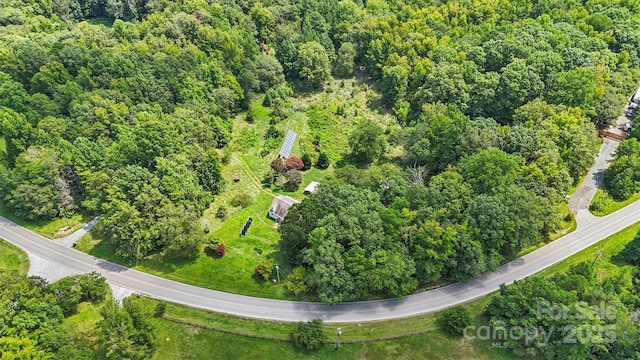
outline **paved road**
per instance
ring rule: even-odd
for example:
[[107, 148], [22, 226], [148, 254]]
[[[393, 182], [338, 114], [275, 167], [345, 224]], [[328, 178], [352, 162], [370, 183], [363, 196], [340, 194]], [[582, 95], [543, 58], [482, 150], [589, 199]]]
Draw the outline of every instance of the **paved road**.
[[575, 214], [578, 227], [595, 221], [596, 217], [588, 211], [589, 204], [595, 195], [597, 188], [602, 185], [604, 178], [604, 172], [609, 167], [609, 163], [620, 142], [609, 138], [604, 138], [603, 143], [598, 153], [592, 166], [582, 182], [571, 196], [568, 205], [571, 211]]
[[[599, 218], [588, 213], [587, 207], [594, 194], [603, 170], [608, 166], [607, 160], [618, 144], [612, 141], [604, 144], [593, 166], [585, 180], [570, 199], [570, 208], [579, 215], [577, 230], [527, 255], [502, 266], [498, 270], [473, 279], [465, 284], [459, 283], [397, 299], [337, 304], [332, 306], [318, 303], [284, 301], [243, 296], [205, 289], [165, 279], [130, 269], [80, 252], [65, 245], [65, 241], [57, 242], [43, 237], [0, 217], [0, 237], [21, 248], [32, 257], [41, 258], [56, 266], [55, 271], [62, 273], [84, 273], [95, 271], [102, 273], [110, 285], [152, 297], [190, 306], [246, 317], [285, 321], [297, 321], [321, 318], [326, 322], [361, 322], [410, 316], [439, 310], [460, 303], [469, 301], [495, 291], [504, 283], [508, 284], [538, 272], [594, 244], [640, 220], [640, 200], [610, 215]], [[93, 223], [81, 231], [83, 235]], [[75, 239], [75, 235], [71, 235], [70, 239]]]
[[438, 310], [477, 298], [497, 290], [502, 283], [509, 283], [535, 273], [631, 225], [640, 220], [640, 200], [613, 214], [601, 218], [525, 256], [500, 267], [496, 272], [488, 273], [465, 284], [460, 283], [397, 299], [340, 304], [332, 306], [316, 303], [283, 301], [248, 297], [195, 287], [143, 273], [90, 256], [45, 238], [0, 217], [0, 237], [29, 252], [78, 273], [97, 271], [103, 274], [111, 284], [156, 298], [186, 305], [245, 317], [289, 321], [296, 321], [320, 318], [327, 322], [360, 322], [409, 316]]

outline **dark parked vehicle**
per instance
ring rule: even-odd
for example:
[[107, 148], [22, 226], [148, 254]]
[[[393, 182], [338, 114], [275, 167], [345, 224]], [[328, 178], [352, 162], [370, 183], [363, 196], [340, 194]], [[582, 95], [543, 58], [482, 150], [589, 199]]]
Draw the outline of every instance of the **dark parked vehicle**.
[[625, 114], [627, 118], [633, 118], [635, 115], [637, 109], [634, 107], [628, 109]]

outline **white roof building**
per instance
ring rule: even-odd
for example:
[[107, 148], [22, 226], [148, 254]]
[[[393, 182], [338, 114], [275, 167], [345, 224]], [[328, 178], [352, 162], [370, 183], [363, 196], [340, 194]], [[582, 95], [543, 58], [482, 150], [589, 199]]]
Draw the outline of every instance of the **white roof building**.
[[632, 97], [631, 102], [636, 104], [640, 104], [640, 86], [637, 91], [636, 91]]
[[311, 194], [316, 193], [319, 182], [313, 181], [303, 190], [303, 194]]
[[273, 219], [280, 223], [286, 216], [291, 206], [295, 204], [299, 203], [299, 201], [290, 197], [282, 195], [278, 195], [280, 196], [275, 197], [269, 209], [268, 216]]

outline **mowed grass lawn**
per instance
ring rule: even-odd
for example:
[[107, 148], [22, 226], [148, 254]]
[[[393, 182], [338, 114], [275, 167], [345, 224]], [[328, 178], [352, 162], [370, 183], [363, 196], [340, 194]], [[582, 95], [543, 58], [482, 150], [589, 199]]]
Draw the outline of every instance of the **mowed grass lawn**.
[[[391, 358], [406, 359], [509, 359], [513, 358], [506, 350], [492, 348], [491, 342], [452, 337], [438, 330], [424, 334], [386, 341], [357, 344], [341, 344], [338, 351], [333, 343], [329, 343], [316, 352], [307, 352], [296, 349], [290, 342], [267, 340], [230, 334], [181, 324], [160, 318], [152, 318], [157, 334], [157, 349], [153, 359], [210, 359], [214, 353], [216, 358], [235, 359], [383, 359]], [[244, 333], [249, 333], [288, 339], [295, 324], [257, 321], [201, 311], [173, 304], [168, 304], [166, 315], [204, 325]], [[330, 341], [336, 340], [336, 328], [341, 326], [341, 340], [366, 339], [434, 328], [436, 314], [428, 314], [423, 316], [389, 321], [357, 324], [325, 324], [325, 333]], [[469, 305], [473, 313], [480, 313], [489, 300], [488, 296]], [[139, 302], [150, 312], [155, 308], [156, 300], [140, 298]], [[478, 315], [474, 320], [475, 325], [485, 325], [488, 318]]]
[[26, 253], [9, 243], [1, 239], [0, 240], [0, 271], [16, 271], [22, 275], [26, 275], [29, 267], [29, 261]]
[[[138, 270], [170, 279], [193, 285], [228, 292], [261, 297], [280, 299], [298, 299], [287, 293], [282, 284], [275, 284], [256, 279], [253, 268], [273, 256], [281, 266], [282, 281], [287, 271], [276, 247], [277, 231], [273, 226], [274, 222], [266, 218], [266, 212], [272, 200], [271, 196], [263, 193], [259, 195], [251, 206], [238, 211], [226, 221], [222, 227], [211, 233], [226, 246], [226, 255], [221, 258], [205, 248], [196, 260], [174, 260], [152, 255], [136, 264], [130, 264], [126, 260], [114, 255], [114, 249], [88, 235], [78, 243], [78, 249], [93, 255], [133, 267]], [[253, 217], [253, 222], [245, 237], [239, 237], [240, 229], [248, 217]]]

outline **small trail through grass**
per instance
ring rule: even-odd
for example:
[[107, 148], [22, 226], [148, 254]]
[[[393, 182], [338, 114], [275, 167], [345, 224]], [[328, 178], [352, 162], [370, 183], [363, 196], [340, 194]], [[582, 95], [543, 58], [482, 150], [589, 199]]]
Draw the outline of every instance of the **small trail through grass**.
[[233, 159], [239, 162], [239, 164], [243, 171], [248, 175], [249, 181], [259, 189], [259, 191], [264, 192], [274, 197], [278, 196], [272, 191], [263, 187], [261, 182], [245, 161], [241, 157], [234, 153], [232, 156]]

